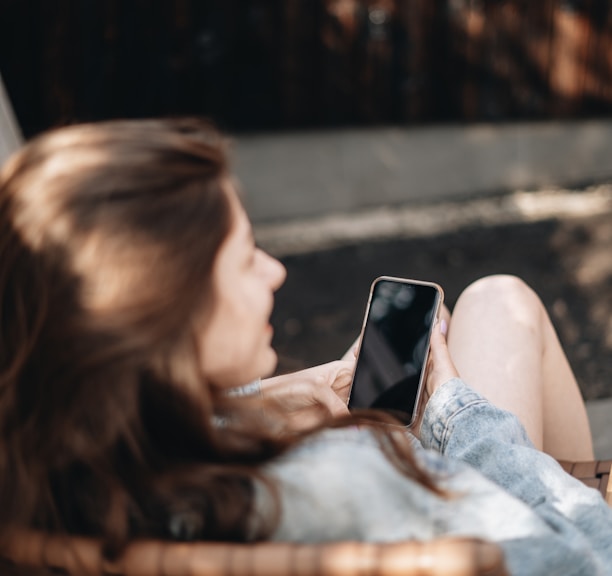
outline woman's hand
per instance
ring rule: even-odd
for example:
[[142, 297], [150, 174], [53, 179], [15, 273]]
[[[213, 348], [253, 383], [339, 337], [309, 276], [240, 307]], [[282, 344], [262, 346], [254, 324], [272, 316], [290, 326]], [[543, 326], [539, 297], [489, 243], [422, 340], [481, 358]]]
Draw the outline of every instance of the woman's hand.
[[430, 396], [443, 384], [449, 380], [459, 375], [448, 350], [446, 339], [447, 324], [444, 319], [437, 324], [432, 333], [430, 348], [426, 386], [428, 396]]
[[336, 417], [348, 414], [347, 402], [354, 368], [355, 360], [339, 360], [293, 373], [262, 380], [261, 391], [264, 401], [269, 402], [286, 416], [289, 427], [295, 430], [301, 430], [317, 425], [330, 417]]
[[430, 348], [427, 367], [425, 386], [422, 391], [418, 416], [411, 428], [416, 435], [420, 435], [420, 428], [425, 408], [430, 398], [437, 389], [446, 382], [451, 379], [459, 376], [458, 372], [449, 353], [446, 341], [446, 336], [448, 325], [447, 321], [443, 318], [434, 328], [430, 342]]

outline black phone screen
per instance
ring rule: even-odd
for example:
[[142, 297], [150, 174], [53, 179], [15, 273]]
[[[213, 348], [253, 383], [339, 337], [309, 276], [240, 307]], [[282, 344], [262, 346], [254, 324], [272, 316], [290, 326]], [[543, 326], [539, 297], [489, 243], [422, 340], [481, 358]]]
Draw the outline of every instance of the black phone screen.
[[442, 292], [434, 285], [414, 283], [390, 279], [379, 279], [374, 284], [366, 319], [349, 401], [349, 408], [375, 408], [391, 412], [406, 424], [412, 423], [428, 352], [430, 335]]

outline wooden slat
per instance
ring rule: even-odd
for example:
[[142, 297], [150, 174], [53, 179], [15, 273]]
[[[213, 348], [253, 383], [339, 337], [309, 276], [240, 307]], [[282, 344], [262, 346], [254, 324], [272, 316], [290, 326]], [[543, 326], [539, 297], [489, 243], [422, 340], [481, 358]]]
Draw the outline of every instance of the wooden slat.
[[572, 471], [572, 475], [579, 479], [587, 479], [596, 476], [597, 470], [597, 462], [593, 461], [587, 462], [576, 462]]
[[612, 505], [612, 484], [610, 480], [612, 464], [612, 460], [597, 460], [595, 461], [579, 462], [563, 461], [559, 461], [559, 463], [565, 471], [581, 481], [587, 485], [598, 489], [608, 504]]

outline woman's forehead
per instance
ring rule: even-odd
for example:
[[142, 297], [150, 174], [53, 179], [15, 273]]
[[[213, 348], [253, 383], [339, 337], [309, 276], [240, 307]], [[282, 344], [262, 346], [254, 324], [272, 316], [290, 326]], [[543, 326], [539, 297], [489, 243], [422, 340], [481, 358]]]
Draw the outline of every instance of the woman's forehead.
[[232, 215], [232, 221], [229, 236], [241, 244], [247, 242], [252, 244], [253, 238], [253, 233], [251, 223], [245, 210], [238, 196], [231, 185], [226, 188], [230, 203]]

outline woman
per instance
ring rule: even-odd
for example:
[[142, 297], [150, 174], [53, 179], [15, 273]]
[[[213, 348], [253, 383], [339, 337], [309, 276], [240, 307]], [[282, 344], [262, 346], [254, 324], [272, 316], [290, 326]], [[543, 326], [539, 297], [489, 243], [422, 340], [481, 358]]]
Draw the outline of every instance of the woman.
[[134, 536], [244, 540], [271, 539], [306, 541], [352, 539], [385, 541], [465, 534], [499, 541], [515, 573], [606, 574], [612, 570], [612, 514], [599, 495], [565, 474], [545, 451], [557, 458], [592, 458], [590, 431], [575, 381], [539, 299], [520, 281], [506, 277], [485, 279], [468, 288], [434, 334], [427, 390], [430, 396], [416, 438], [385, 415], [349, 416], [345, 405], [353, 360], [346, 360], [258, 383], [258, 377], [271, 375], [276, 364], [269, 321], [274, 295], [286, 276], [281, 264], [257, 248], [229, 170], [223, 141], [214, 130], [197, 120], [112, 122], [60, 129], [35, 139], [9, 160], [0, 174], [0, 286], [2, 305], [0, 364], [0, 528], [3, 534], [21, 526], [101, 535], [111, 556]]

